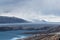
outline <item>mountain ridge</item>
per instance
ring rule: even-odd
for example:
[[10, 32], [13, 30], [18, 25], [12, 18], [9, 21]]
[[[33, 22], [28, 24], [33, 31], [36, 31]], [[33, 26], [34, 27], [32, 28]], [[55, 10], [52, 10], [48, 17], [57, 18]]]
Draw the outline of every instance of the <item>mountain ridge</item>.
[[0, 23], [27, 23], [28, 21], [21, 18], [13, 17], [1, 16], [0, 17]]

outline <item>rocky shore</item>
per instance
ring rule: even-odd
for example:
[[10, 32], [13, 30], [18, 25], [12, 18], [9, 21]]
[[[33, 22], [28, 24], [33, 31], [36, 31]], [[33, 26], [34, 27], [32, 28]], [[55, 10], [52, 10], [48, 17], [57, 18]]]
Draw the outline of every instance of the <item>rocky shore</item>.
[[50, 29], [45, 32], [40, 33], [42, 32], [25, 32], [25, 34], [34, 34], [34, 35], [26, 38], [20, 39], [16, 39], [19, 40], [60, 40], [60, 34], [57, 33], [60, 32], [60, 26], [56, 27]]
[[16, 39], [19, 40], [60, 40], [60, 35], [56, 34], [37, 34], [26, 38], [20, 39]]

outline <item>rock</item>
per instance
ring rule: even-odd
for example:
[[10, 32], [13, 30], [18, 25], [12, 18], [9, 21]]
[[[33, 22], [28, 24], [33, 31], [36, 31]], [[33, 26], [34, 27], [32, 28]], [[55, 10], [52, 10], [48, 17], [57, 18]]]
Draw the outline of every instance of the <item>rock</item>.
[[19, 39], [16, 40], [59, 40], [59, 36], [55, 34], [38, 34], [27, 38]]

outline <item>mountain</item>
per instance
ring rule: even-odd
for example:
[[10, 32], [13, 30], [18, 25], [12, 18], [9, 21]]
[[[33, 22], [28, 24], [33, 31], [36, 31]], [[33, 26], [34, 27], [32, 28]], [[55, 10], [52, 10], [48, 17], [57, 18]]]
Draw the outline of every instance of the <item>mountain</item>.
[[48, 21], [44, 20], [33, 19], [32, 22], [46, 22]]
[[0, 17], [0, 23], [25, 23], [29, 21], [19, 18], [13, 17], [1, 16]]
[[42, 22], [48, 22], [45, 20], [39, 20]]

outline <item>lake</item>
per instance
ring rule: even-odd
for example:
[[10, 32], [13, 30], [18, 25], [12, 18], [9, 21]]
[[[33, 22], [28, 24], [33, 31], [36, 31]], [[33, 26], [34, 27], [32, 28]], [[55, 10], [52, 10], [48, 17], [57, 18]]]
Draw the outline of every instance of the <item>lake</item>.
[[0, 32], [0, 40], [15, 40], [19, 38], [23, 38], [33, 35], [31, 34], [22, 34], [23, 32], [34, 31], [38, 31], [36, 30], [17, 30], [13, 31], [10, 31]]

